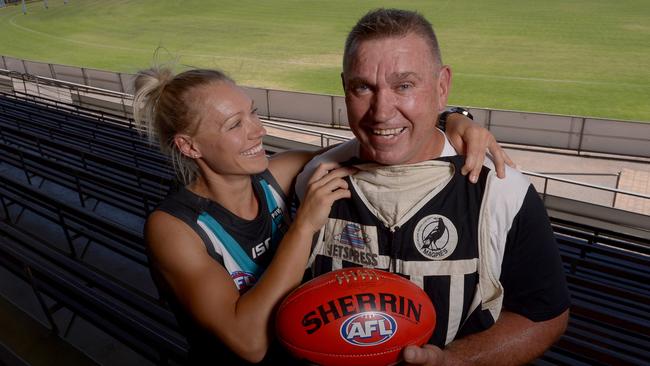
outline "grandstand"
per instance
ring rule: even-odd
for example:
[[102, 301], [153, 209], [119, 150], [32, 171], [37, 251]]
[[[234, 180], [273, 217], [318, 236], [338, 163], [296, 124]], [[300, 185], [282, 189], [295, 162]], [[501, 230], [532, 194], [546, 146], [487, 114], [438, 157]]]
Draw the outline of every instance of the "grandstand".
[[[48, 357], [70, 358], [70, 363], [131, 364], [184, 364], [187, 346], [171, 313], [157, 293], [149, 277], [141, 230], [145, 218], [173, 183], [168, 161], [138, 135], [130, 120], [128, 76], [54, 65], [31, 67], [51, 74], [28, 73], [27, 63], [5, 62], [3, 66], [22, 65], [22, 69], [0, 69], [0, 242], [0, 294], [12, 309], [17, 307], [38, 321], [34, 328], [46, 328], [45, 334], [55, 334], [46, 352], [36, 344], [28, 347], [10, 342], [0, 329], [0, 365], [52, 364]], [[629, 191], [529, 172], [545, 199], [559, 245], [573, 301], [569, 328], [559, 342], [534, 363], [538, 365], [595, 365], [648, 364], [650, 357], [650, 221], [643, 205], [636, 213], [615, 205], [620, 196], [650, 203], [648, 193]], [[526, 120], [549, 120], [556, 130], [552, 131], [512, 126], [520, 112], [472, 110], [501, 139], [520, 152], [532, 149], [578, 158], [586, 155], [647, 171], [650, 154], [650, 124], [618, 122], [615, 132], [593, 132], [610, 124], [603, 121], [571, 116], [529, 115]], [[330, 96], [284, 94], [277, 91], [248, 89], [267, 118], [266, 125], [272, 132], [265, 143], [269, 154], [296, 147], [314, 149], [350, 138], [340, 101]], [[569, 185], [576, 191], [589, 191], [589, 198], [600, 195], [607, 204], [558, 196], [562, 189], [550, 189], [553, 182]], [[301, 99], [304, 103], [292, 103], [293, 109], [284, 106], [282, 99]], [[530, 147], [532, 141], [546, 141], [547, 146]], [[51, 352], [40, 362], [34, 353]], [[568, 130], [563, 130], [562, 121], [567, 121]], [[119, 82], [120, 88], [106, 88]]]

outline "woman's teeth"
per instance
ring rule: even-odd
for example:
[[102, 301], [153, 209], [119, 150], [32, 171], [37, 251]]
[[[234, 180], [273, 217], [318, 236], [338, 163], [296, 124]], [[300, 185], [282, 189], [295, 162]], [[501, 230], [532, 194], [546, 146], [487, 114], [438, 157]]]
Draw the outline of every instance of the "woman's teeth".
[[242, 153], [241, 154], [245, 156], [252, 156], [257, 154], [263, 150], [263, 147], [261, 143], [260, 145], [259, 145], [248, 150]]

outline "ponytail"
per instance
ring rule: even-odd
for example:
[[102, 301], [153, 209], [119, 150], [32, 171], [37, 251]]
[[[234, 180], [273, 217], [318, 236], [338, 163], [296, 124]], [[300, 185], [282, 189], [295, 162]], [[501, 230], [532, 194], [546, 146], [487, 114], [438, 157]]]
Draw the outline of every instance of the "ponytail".
[[136, 125], [141, 132], [146, 135], [151, 143], [159, 142], [161, 151], [171, 158], [173, 168], [179, 180], [185, 184], [191, 183], [196, 177], [198, 170], [196, 163], [193, 159], [184, 155], [178, 148], [174, 142], [175, 134], [194, 132], [197, 127], [194, 116], [196, 112], [192, 110], [190, 103], [185, 98], [186, 94], [195, 87], [203, 86], [213, 82], [234, 82], [222, 72], [217, 70], [195, 69], [175, 75], [169, 67], [158, 67], [140, 71], [136, 76], [135, 82], [134, 109], [134, 117]]

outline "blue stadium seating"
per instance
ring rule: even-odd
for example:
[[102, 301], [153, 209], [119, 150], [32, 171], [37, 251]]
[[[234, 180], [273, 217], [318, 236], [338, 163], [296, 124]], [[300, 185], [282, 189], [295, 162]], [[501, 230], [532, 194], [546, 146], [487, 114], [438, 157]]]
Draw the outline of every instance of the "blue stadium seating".
[[[0, 200], [2, 208], [0, 231], [4, 245], [0, 247], [0, 264], [30, 284], [37, 293], [43, 293], [114, 337], [153, 362], [165, 364], [169, 361], [180, 363], [185, 361], [187, 345], [165, 303], [149, 290], [140, 288], [104, 266], [97, 265], [86, 257], [90, 246], [111, 252], [110, 258], [120, 258], [142, 271], [147, 272], [147, 261], [140, 227], [145, 218], [174, 182], [167, 160], [138, 135], [131, 122], [103, 113], [26, 96], [0, 95], [0, 163], [5, 169], [0, 175]], [[648, 240], [560, 219], [552, 219], [572, 297], [571, 317], [566, 335], [533, 364], [542, 365], [596, 365], [647, 364], [650, 357], [650, 244]], [[51, 320], [52, 329], [60, 333], [55, 321]], [[51, 319], [52, 307], [43, 307]]]

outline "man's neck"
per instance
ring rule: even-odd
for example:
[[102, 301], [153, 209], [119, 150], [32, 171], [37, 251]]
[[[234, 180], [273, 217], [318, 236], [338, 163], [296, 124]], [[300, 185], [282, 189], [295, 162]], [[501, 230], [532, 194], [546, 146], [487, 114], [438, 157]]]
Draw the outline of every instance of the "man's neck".
[[421, 151], [416, 153], [413, 158], [409, 160], [406, 164], [413, 164], [434, 159], [440, 157], [444, 149], [446, 141], [445, 134], [441, 131], [436, 129], [429, 140], [427, 145], [421, 147]]

